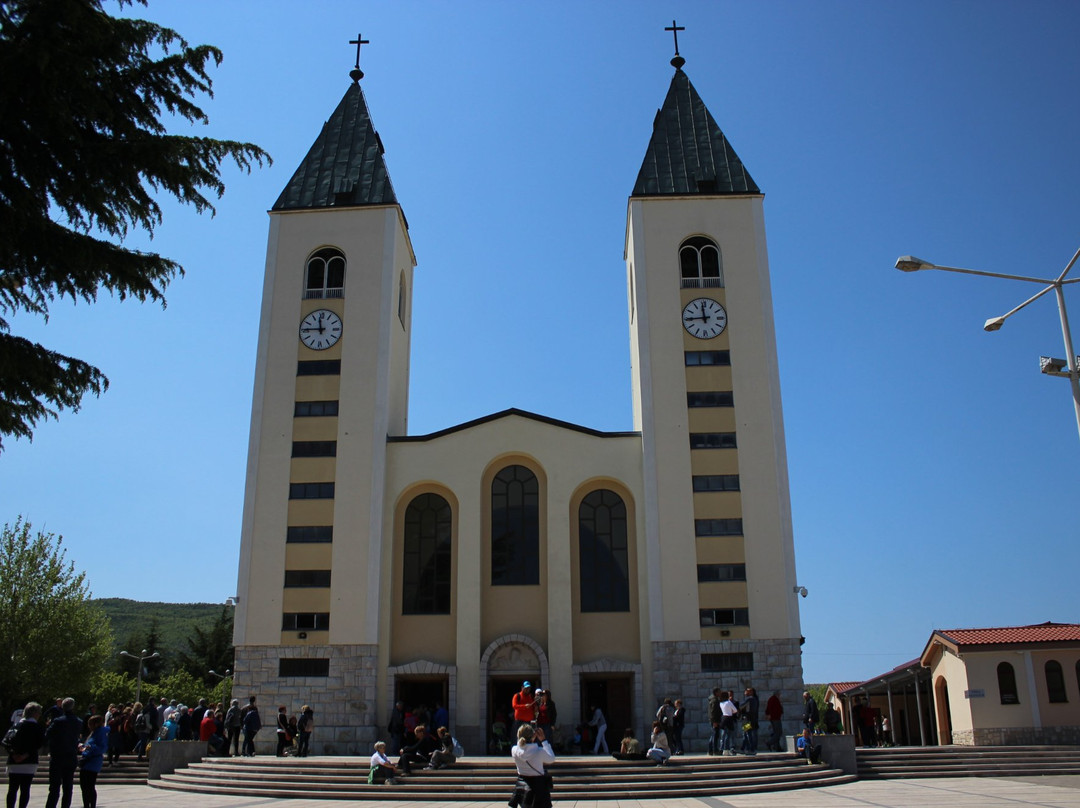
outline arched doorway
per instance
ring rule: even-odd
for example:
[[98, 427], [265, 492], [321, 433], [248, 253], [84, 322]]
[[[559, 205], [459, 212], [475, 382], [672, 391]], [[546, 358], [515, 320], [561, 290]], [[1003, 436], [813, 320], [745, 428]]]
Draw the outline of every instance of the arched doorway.
[[[485, 719], [486, 744], [489, 752], [500, 751], [499, 740], [509, 741], [513, 725], [513, 716], [511, 702], [513, 695], [520, 690], [523, 682], [527, 680], [535, 687], [547, 685], [549, 676], [548, 658], [540, 645], [527, 636], [516, 634], [502, 636], [490, 644], [481, 657], [480, 672], [480, 701]], [[496, 729], [501, 733], [500, 739], [495, 737]]]
[[942, 746], [953, 744], [952, 731], [951, 712], [949, 702], [948, 686], [944, 677], [939, 676], [935, 682], [934, 687], [938, 734], [938, 743]]

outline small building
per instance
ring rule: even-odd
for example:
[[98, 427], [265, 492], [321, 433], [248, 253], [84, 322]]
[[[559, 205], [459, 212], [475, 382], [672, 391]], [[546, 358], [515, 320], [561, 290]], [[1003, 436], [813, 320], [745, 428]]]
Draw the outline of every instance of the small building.
[[1080, 744], [1080, 624], [1047, 623], [1017, 627], [941, 630], [933, 632], [920, 658], [921, 664], [931, 672], [938, 744], [969, 745]]

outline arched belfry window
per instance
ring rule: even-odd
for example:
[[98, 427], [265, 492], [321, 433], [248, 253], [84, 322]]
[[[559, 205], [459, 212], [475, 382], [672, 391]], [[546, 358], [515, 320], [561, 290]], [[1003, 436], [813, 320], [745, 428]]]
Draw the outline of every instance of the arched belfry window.
[[1016, 682], [1015, 671], [1012, 665], [1007, 662], [1001, 662], [997, 667], [997, 675], [1000, 700], [1000, 704], [1019, 704], [1018, 692]]
[[511, 465], [501, 470], [493, 479], [491, 492], [491, 585], [539, 585], [539, 485], [534, 473], [522, 465]]
[[724, 282], [721, 255], [718, 245], [711, 239], [699, 235], [685, 240], [680, 247], [679, 256], [682, 288], [724, 287]]
[[305, 289], [304, 297], [307, 299], [342, 298], [345, 278], [346, 261], [343, 253], [335, 248], [323, 248], [314, 253], [308, 260], [306, 268]]
[[406, 284], [404, 271], [399, 274], [398, 307], [397, 312], [402, 328], [406, 327], [405, 319], [406, 303]]
[[404, 519], [402, 608], [404, 614], [449, 614], [451, 605], [452, 513], [449, 503], [437, 494], [430, 493], [417, 496], [407, 506]]
[[624, 612], [630, 609], [629, 585], [627, 510], [622, 498], [612, 490], [600, 489], [587, 494], [579, 507], [579, 546], [580, 600], [582, 612]]

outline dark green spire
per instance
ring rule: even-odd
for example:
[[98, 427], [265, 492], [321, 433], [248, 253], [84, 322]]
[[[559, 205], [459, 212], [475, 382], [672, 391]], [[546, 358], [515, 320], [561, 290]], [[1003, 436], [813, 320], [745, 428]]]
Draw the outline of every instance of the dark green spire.
[[383, 156], [382, 143], [372, 124], [364, 96], [358, 83], [354, 80], [329, 120], [324, 125], [318, 137], [274, 205], [272, 210], [282, 210], [371, 205], [398, 204]]
[[684, 72], [677, 68], [662, 107], [655, 117], [653, 134], [631, 196], [757, 194], [761, 193]]

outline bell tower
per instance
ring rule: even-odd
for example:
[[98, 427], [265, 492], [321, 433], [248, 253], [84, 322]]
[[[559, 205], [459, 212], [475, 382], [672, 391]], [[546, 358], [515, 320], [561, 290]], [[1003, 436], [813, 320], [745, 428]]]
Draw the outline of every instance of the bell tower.
[[649, 623], [654, 645], [657, 698], [678, 690], [678, 682], [665, 679], [680, 668], [669, 661], [679, 647], [695, 649], [684, 663], [703, 671], [786, 691], [787, 703], [797, 703], [795, 690], [801, 687], [800, 634], [783, 422], [763, 210], [763, 195], [682, 69], [685, 60], [676, 54], [673, 76], [628, 205], [626, 251], [635, 427], [643, 434], [647, 565], [659, 573], [650, 579]]
[[[383, 556], [384, 490], [387, 437], [407, 433], [411, 307], [414, 258], [406, 221], [387, 172], [382, 142], [374, 128], [360, 83], [363, 74], [356, 64], [348, 89], [271, 209], [252, 412], [235, 629], [237, 686], [277, 703], [275, 693], [301, 677], [332, 677], [323, 697], [311, 697], [322, 724], [338, 733], [371, 733], [375, 722], [376, 672], [380, 619], [379, 575]], [[350, 704], [366, 704], [370, 714], [344, 715]]]

